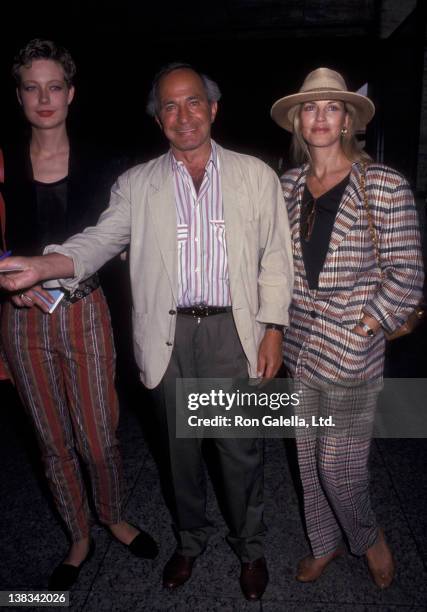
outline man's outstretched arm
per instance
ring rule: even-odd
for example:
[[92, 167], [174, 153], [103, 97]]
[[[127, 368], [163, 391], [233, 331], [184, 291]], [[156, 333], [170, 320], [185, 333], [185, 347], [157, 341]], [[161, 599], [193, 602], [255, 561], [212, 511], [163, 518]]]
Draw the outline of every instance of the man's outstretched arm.
[[[92, 275], [107, 261], [123, 250], [130, 241], [130, 200], [129, 171], [121, 176], [113, 187], [109, 206], [101, 216], [96, 226], [88, 227], [82, 232], [71, 237], [62, 245], [50, 245], [45, 249], [46, 255], [37, 257], [6, 257], [0, 261], [0, 288], [12, 293], [16, 293], [44, 282], [58, 279], [60, 285], [73, 293], [79, 282]], [[1, 272], [16, 268], [16, 272]]]

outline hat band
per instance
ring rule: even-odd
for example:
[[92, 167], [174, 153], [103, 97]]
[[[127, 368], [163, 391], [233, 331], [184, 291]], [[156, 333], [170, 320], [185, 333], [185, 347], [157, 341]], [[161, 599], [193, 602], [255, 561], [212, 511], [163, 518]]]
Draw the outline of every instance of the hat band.
[[321, 87], [317, 88], [314, 88], [306, 90], [302, 90], [298, 93], [302, 94], [314, 92], [323, 91], [336, 91], [344, 93], [349, 93], [348, 90], [341, 89], [332, 87]]

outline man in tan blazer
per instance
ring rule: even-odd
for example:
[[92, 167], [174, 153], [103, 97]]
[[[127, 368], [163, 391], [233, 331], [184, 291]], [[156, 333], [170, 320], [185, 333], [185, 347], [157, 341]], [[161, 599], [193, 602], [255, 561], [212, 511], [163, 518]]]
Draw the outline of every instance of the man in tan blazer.
[[[72, 292], [81, 281], [130, 244], [130, 268], [133, 304], [134, 348], [143, 383], [152, 391], [165, 460], [163, 473], [165, 497], [172, 516], [178, 547], [164, 569], [163, 584], [169, 589], [183, 584], [191, 575], [193, 562], [206, 546], [212, 527], [205, 514], [206, 497], [200, 439], [176, 438], [176, 378], [273, 378], [282, 363], [282, 332], [288, 321], [288, 308], [292, 292], [293, 272], [288, 223], [279, 182], [270, 168], [257, 159], [225, 150], [211, 140], [210, 134], [220, 93], [216, 84], [187, 65], [173, 63], [160, 72], [154, 81], [148, 108], [170, 143], [169, 153], [122, 174], [113, 189], [110, 204], [95, 227], [90, 227], [61, 246], [50, 245], [44, 258], [10, 258], [7, 264], [24, 266], [25, 272], [2, 277], [3, 287], [15, 290], [44, 279], [62, 278], [61, 285]], [[269, 578], [263, 552], [263, 520], [262, 445], [260, 439], [214, 439], [224, 492], [224, 513], [230, 532], [227, 540], [241, 560], [240, 583], [245, 596], [252, 600], [261, 598]]]

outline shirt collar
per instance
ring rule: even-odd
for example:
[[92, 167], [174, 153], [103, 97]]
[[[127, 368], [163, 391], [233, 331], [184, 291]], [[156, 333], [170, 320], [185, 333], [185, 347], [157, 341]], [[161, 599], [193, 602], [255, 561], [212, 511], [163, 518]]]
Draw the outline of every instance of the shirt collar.
[[[211, 139], [211, 152], [208, 160], [205, 167], [205, 169], [207, 172], [212, 164], [217, 171], [219, 170], [218, 162], [218, 157], [217, 146], [214, 140]], [[171, 150], [169, 151], [171, 162], [173, 172], [175, 172], [181, 168], [186, 168], [183, 162], [176, 160]]]

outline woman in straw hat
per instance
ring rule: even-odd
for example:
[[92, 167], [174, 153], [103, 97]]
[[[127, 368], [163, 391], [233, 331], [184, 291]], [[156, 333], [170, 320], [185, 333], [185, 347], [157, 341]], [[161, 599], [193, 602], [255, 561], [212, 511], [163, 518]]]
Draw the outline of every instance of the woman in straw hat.
[[343, 533], [353, 554], [365, 555], [373, 579], [378, 587], [385, 588], [392, 583], [394, 572], [393, 557], [371, 508], [368, 486], [369, 475], [367, 466], [376, 400], [381, 383], [384, 362], [385, 332], [392, 332], [400, 326], [420, 299], [423, 277], [417, 214], [409, 185], [399, 173], [381, 164], [373, 163], [356, 141], [355, 132], [364, 128], [374, 115], [374, 105], [367, 97], [349, 91], [341, 74], [326, 68], [319, 68], [308, 75], [298, 93], [281, 98], [271, 108], [271, 116], [281, 127], [293, 133], [293, 154], [301, 166], [290, 171], [281, 178], [292, 231], [295, 268], [295, 284], [289, 327], [285, 336], [284, 362], [296, 383], [300, 399], [299, 414], [311, 423], [311, 417], [331, 417], [335, 428], [325, 428], [317, 435], [313, 426], [297, 432], [297, 451], [303, 488], [305, 520], [312, 553], [299, 562], [296, 579], [302, 582], [316, 581], [331, 561], [342, 553], [340, 544]]

